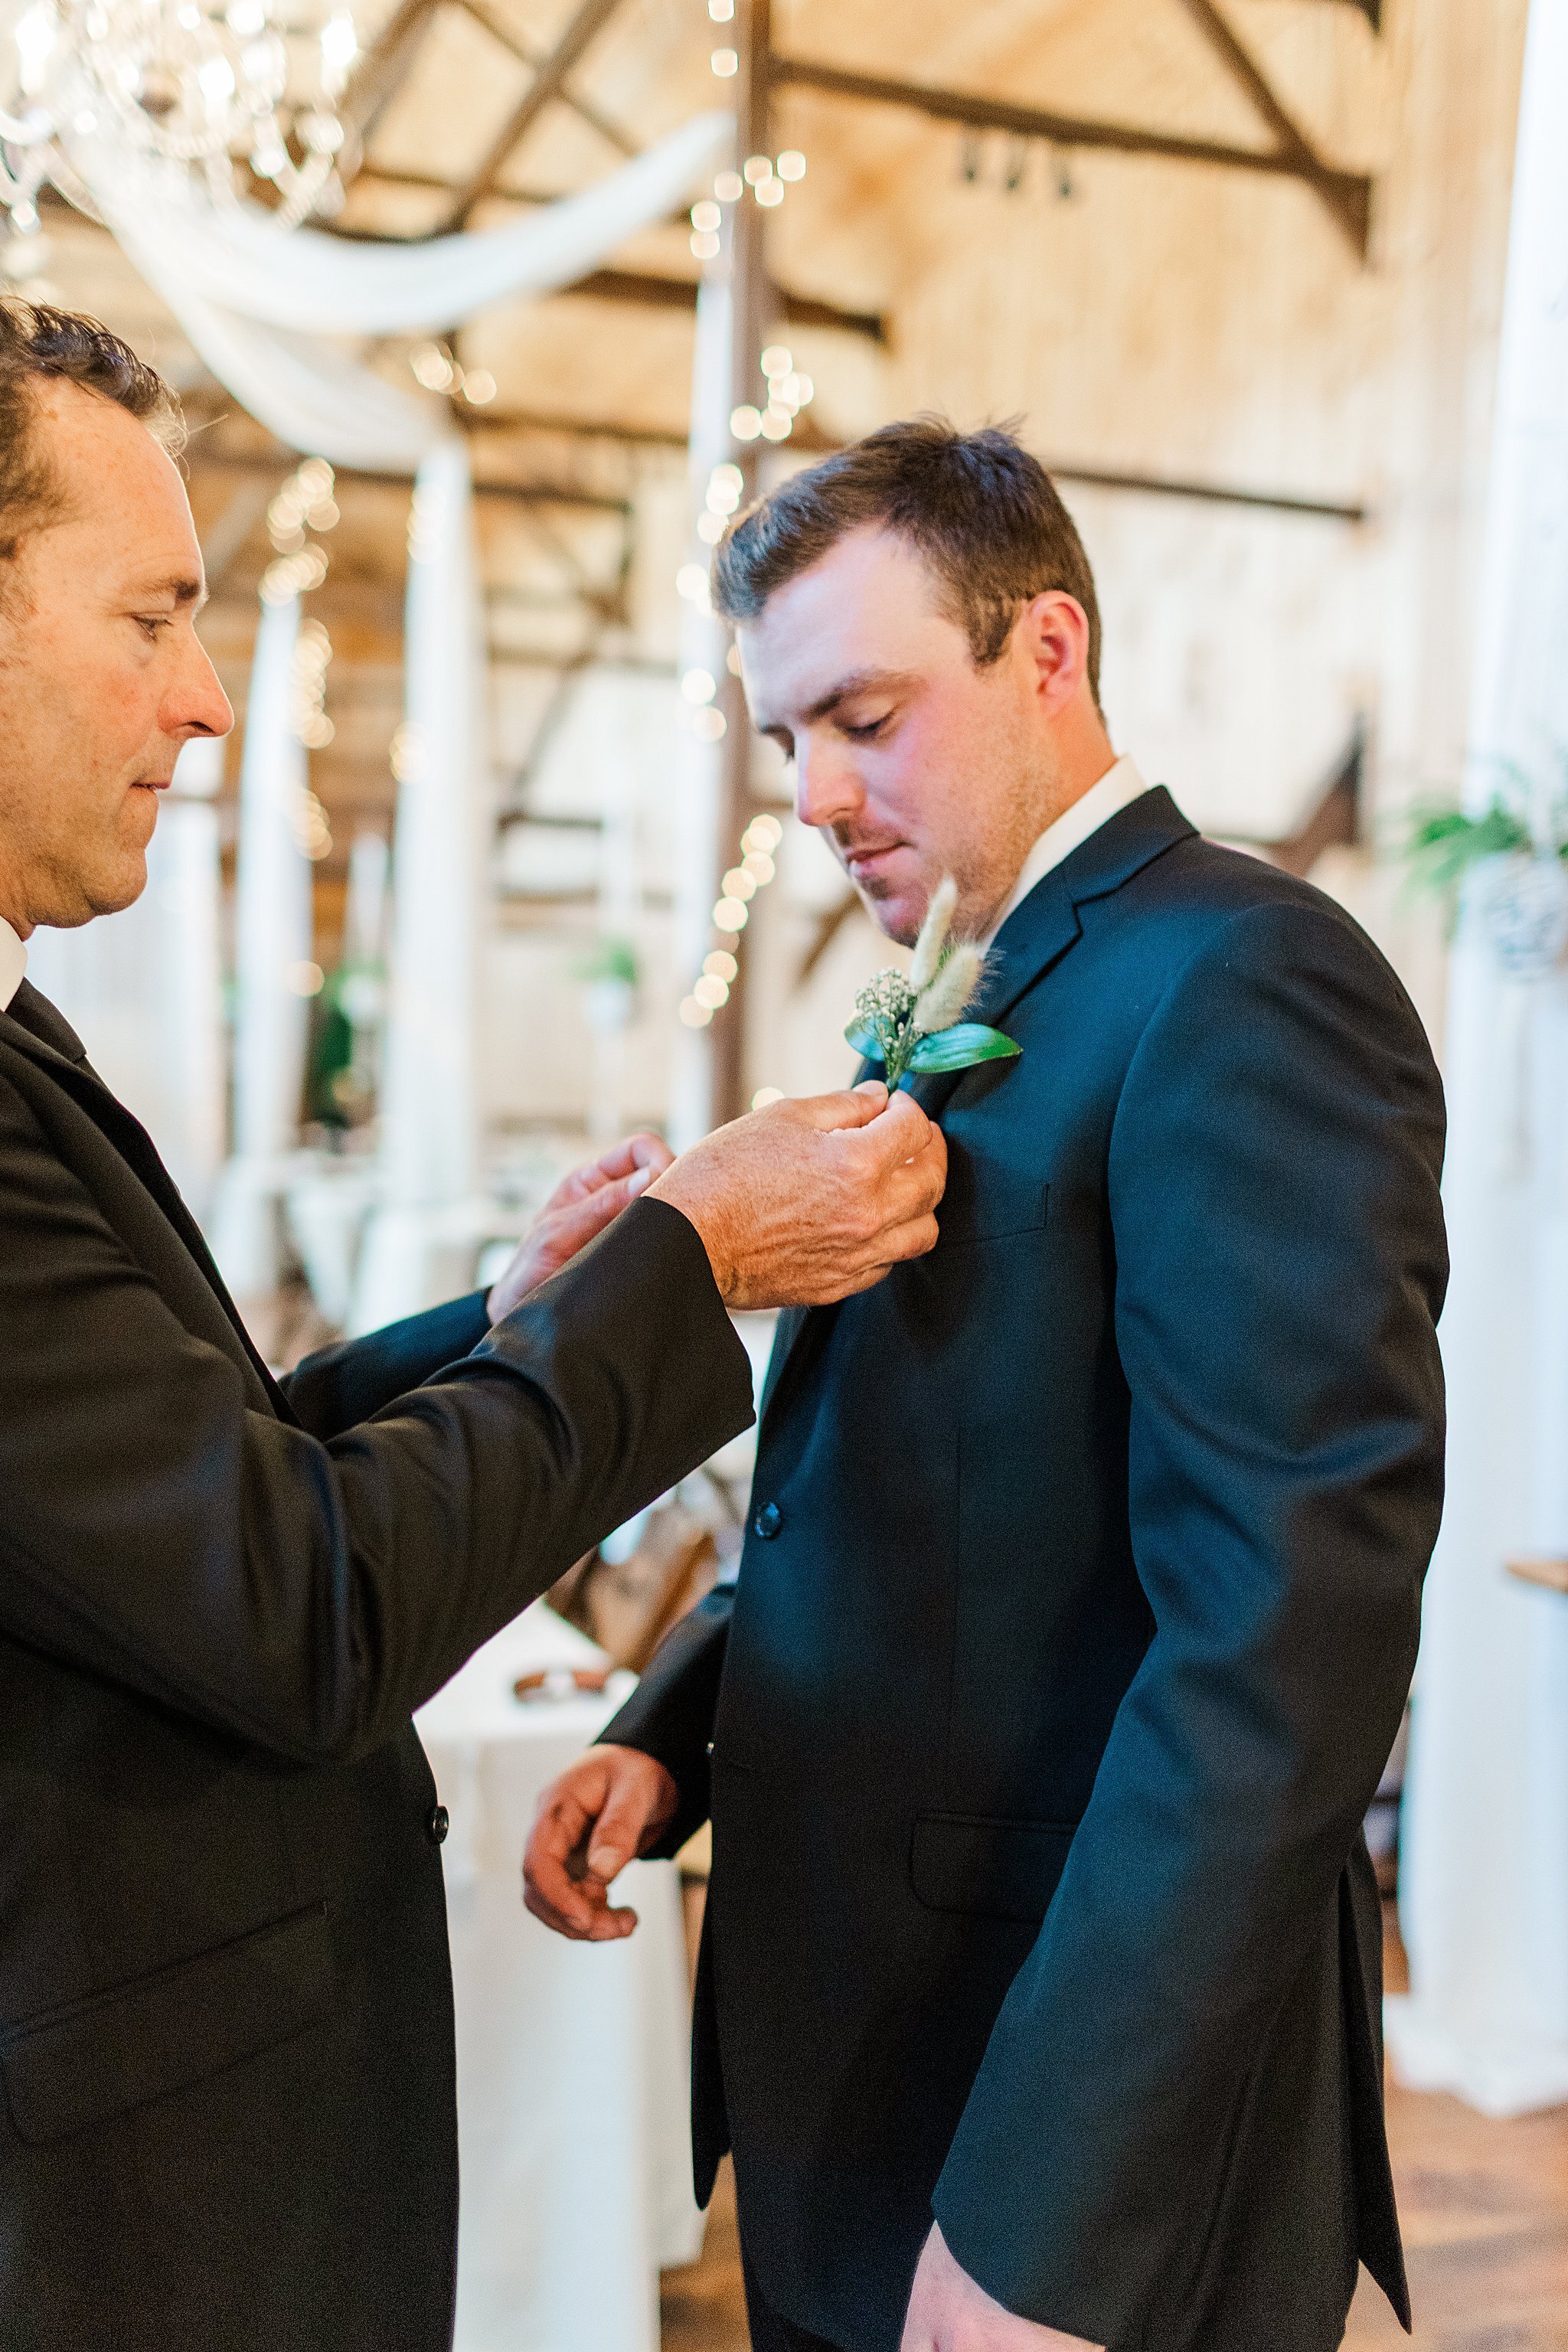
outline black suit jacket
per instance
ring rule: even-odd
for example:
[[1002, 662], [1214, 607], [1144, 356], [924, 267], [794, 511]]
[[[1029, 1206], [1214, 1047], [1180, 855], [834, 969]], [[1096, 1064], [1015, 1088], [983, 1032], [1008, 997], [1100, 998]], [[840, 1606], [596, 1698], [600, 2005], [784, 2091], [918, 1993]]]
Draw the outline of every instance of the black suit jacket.
[[450, 2340], [457, 2191], [451, 2000], [434, 1785], [409, 1714], [582, 1551], [751, 1420], [750, 1378], [692, 1226], [661, 1202], [644, 1202], [492, 1333], [478, 1296], [314, 1359], [279, 1386], [259, 1360], [148, 1137], [97, 1081], [59, 1015], [26, 986], [0, 1026], [0, 2342], [17, 2351], [439, 2352]]
[[774, 1351], [740, 1581], [675, 1631], [606, 1735], [659, 1755], [681, 1783], [680, 1835], [711, 1805], [715, 1852], [696, 2040], [699, 2191], [732, 2135], [744, 2241], [767, 2299], [847, 2352], [893, 2352], [916, 2256], [935, 2213], [959, 2261], [1008, 2307], [1121, 2352], [1325, 2352], [1339, 2342], [1360, 2256], [1405, 2313], [1405, 2289], [1380, 2107], [1380, 1911], [1359, 1826], [1396, 1731], [1415, 1655], [1420, 1584], [1438, 1520], [1444, 1421], [1434, 1324], [1444, 1290], [1440, 1087], [1418, 1019], [1383, 958], [1331, 900], [1264, 865], [1202, 842], [1163, 792], [1148, 793], [1077, 849], [1006, 921], [980, 1011], [1020, 1042], [1022, 1057], [917, 1086], [946, 1131], [951, 1170], [936, 1251], [839, 1307], [784, 1318]]

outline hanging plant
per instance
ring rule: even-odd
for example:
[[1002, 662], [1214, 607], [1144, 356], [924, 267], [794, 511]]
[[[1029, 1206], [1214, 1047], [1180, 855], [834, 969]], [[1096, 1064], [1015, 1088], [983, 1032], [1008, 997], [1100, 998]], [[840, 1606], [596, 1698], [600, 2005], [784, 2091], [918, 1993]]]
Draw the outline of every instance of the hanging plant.
[[[1510, 761], [1496, 761], [1504, 779], [1485, 811], [1476, 815], [1455, 806], [1425, 808], [1415, 814], [1405, 856], [1414, 882], [1456, 904], [1462, 885], [1502, 968], [1515, 978], [1537, 978], [1558, 965], [1568, 947], [1568, 797], [1555, 793]], [[1568, 757], [1558, 753], [1559, 765], [1568, 773]]]

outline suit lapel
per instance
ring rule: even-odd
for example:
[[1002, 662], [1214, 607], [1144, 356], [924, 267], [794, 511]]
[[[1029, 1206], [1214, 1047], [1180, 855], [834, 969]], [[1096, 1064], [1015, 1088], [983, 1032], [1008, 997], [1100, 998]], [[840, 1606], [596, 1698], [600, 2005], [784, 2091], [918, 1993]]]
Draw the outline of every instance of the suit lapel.
[[[989, 954], [980, 992], [965, 1018], [999, 1028], [1023, 995], [1066, 955], [1081, 936], [1080, 907], [1112, 893], [1154, 859], [1196, 832], [1162, 786], [1145, 793], [1111, 818], [1046, 875], [1003, 925]], [[930, 1118], [938, 1118], [965, 1073], [962, 1070], [913, 1080], [910, 1089]]]
[[[1114, 891], [1155, 858], [1196, 832], [1162, 786], [1145, 793], [1101, 826], [1039, 882], [1004, 924], [989, 954], [980, 992], [966, 1018], [1000, 1027], [1021, 997], [1067, 954], [1081, 936], [1080, 906]], [[780, 1320], [763, 1394], [760, 1420], [786, 1389], [794, 1389], [809, 1370], [838, 1309], [788, 1309]], [[964, 1071], [913, 1078], [908, 1089], [930, 1118], [938, 1121]], [[874, 1074], [880, 1065], [862, 1061], [857, 1079]]]
[[193, 1217], [143, 1128], [93, 1072], [80, 1040], [53, 1005], [25, 981], [7, 1012], [0, 1014], [0, 1034], [48, 1073], [90, 1118], [174, 1229], [215, 1297], [239, 1346], [247, 1367], [255, 1373], [279, 1419], [297, 1420], [283, 1391], [254, 1345]]

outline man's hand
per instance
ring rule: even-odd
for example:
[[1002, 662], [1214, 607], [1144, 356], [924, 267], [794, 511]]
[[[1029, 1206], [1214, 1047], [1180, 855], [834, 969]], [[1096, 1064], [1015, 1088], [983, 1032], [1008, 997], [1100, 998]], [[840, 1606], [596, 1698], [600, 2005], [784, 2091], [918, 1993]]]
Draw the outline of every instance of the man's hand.
[[933, 2224], [918, 2263], [901, 2340], [900, 2352], [1106, 2352], [1085, 2340], [1016, 2316], [994, 2300], [962, 2269], [945, 2244], [940, 2229]]
[[907, 1094], [889, 1098], [882, 1083], [868, 1080], [850, 1092], [775, 1103], [721, 1129], [683, 1154], [648, 1190], [687, 1215], [703, 1240], [724, 1303], [734, 1308], [825, 1304], [869, 1287], [897, 1264], [926, 1253], [937, 1240], [935, 1211], [946, 1181], [946, 1149], [941, 1132]]
[[603, 1744], [591, 1748], [545, 1790], [540, 1801], [523, 1859], [524, 1900], [528, 1908], [549, 1927], [574, 1940], [612, 1940], [631, 1934], [637, 1916], [630, 1907], [609, 1908], [606, 1889], [626, 1864], [649, 1847], [674, 1815], [678, 1800], [677, 1783], [664, 1766], [638, 1749]]
[[505, 1271], [488, 1295], [487, 1310], [492, 1326], [513, 1309], [526, 1295], [568, 1262], [672, 1164], [674, 1156], [660, 1136], [639, 1132], [568, 1175], [549, 1197]]

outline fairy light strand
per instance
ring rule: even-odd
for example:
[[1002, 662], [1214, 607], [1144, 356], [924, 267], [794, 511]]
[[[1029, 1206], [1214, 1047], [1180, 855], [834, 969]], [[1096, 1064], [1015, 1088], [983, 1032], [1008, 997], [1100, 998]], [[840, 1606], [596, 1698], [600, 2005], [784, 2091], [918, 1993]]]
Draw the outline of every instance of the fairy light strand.
[[734, 945], [750, 919], [751, 901], [776, 877], [776, 854], [783, 838], [783, 826], [773, 815], [764, 813], [752, 819], [740, 839], [740, 861], [724, 874], [710, 921], [718, 939], [705, 958], [699, 977], [679, 1008], [679, 1019], [690, 1029], [705, 1028], [727, 1002], [740, 969]]

